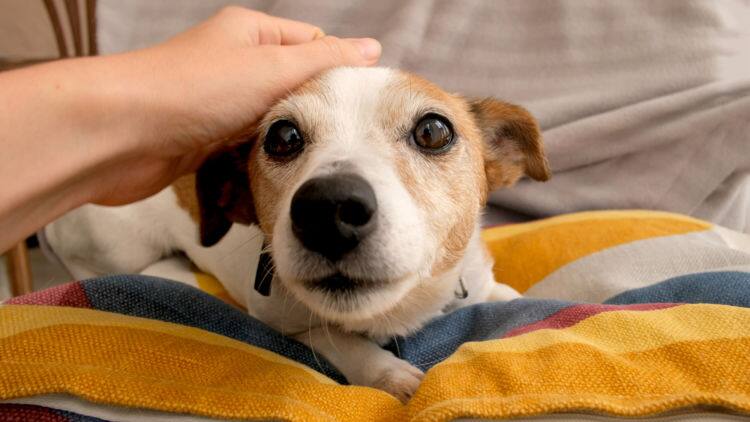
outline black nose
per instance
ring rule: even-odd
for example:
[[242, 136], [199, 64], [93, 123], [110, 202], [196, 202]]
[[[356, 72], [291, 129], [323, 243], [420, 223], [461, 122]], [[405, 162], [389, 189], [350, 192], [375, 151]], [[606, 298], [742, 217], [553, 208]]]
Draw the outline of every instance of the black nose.
[[375, 228], [377, 203], [374, 191], [367, 181], [355, 174], [340, 174], [310, 179], [301, 186], [294, 195], [291, 204], [291, 216], [293, 233], [307, 249], [318, 253], [333, 261], [339, 260], [342, 256], [356, 247]]

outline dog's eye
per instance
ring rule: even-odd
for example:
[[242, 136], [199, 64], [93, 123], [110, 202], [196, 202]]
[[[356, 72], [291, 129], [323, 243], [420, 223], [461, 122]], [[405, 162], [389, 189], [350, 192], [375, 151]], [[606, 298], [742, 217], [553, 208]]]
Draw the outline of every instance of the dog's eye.
[[297, 127], [291, 122], [287, 120], [281, 120], [272, 124], [267, 133], [264, 144], [264, 150], [268, 155], [276, 157], [288, 157], [298, 152], [303, 148], [304, 144], [302, 136]]
[[454, 134], [451, 125], [444, 117], [434, 114], [428, 114], [420, 120], [414, 128], [413, 137], [415, 143], [421, 148], [433, 153], [446, 151], [453, 144]]

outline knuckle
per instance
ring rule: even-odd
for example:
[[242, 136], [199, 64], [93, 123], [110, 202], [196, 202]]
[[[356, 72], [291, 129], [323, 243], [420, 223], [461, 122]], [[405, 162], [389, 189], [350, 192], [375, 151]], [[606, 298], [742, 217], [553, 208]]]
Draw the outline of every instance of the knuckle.
[[320, 40], [327, 50], [328, 54], [336, 58], [342, 58], [346, 57], [346, 52], [342, 44], [342, 42], [339, 38], [331, 36], [326, 36]]

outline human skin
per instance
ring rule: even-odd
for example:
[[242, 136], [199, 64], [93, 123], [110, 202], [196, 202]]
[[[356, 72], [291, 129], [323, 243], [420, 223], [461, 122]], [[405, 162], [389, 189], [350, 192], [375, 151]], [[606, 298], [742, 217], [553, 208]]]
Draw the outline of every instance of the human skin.
[[382, 49], [374, 39], [340, 39], [324, 35], [320, 29], [309, 24], [282, 19], [238, 7], [229, 7], [199, 25], [155, 47], [111, 56], [64, 60], [0, 74], [0, 251], [5, 250], [51, 220], [82, 204], [121, 205], [148, 197], [166, 187], [179, 176], [194, 171], [211, 152], [243, 137], [266, 110], [280, 97], [323, 70], [337, 66], [368, 66], [376, 63]]

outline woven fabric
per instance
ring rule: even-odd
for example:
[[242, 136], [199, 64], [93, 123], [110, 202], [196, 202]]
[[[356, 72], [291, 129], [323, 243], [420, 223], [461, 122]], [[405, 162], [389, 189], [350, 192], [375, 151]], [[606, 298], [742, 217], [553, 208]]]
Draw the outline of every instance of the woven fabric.
[[8, 404], [0, 403], [0, 422], [25, 422], [29, 421], [40, 422], [98, 422], [102, 421], [101, 419], [56, 409], [52, 409], [41, 406], [21, 404]]
[[[699, 273], [681, 274], [659, 282], [620, 291], [600, 303], [537, 298], [480, 304], [460, 309], [432, 321], [414, 335], [385, 346], [428, 373], [412, 400], [404, 406], [384, 391], [349, 385], [337, 370], [305, 346], [279, 334], [235, 307], [195, 288], [155, 277], [115, 276], [78, 282], [12, 300], [0, 308], [0, 400], [64, 393], [102, 405], [222, 418], [365, 421], [442, 421], [462, 417], [508, 418], [579, 412], [619, 416], [642, 417], [708, 407], [750, 414], [750, 275], [735, 258]], [[681, 239], [701, 239], [713, 248], [696, 248], [694, 253], [746, 253], [713, 225], [662, 213], [589, 213], [524, 225], [493, 228], [484, 234], [491, 251], [515, 251], [514, 258], [545, 268], [522, 273], [531, 290], [560, 271], [565, 271], [599, 255], [659, 238], [679, 244]], [[204, 280], [214, 294], [222, 296], [221, 288]], [[560, 245], [551, 249], [532, 234]], [[0, 419], [12, 409], [0, 406]], [[541, 247], [508, 247], [514, 243]], [[608, 233], [597, 238], [596, 230]]]

